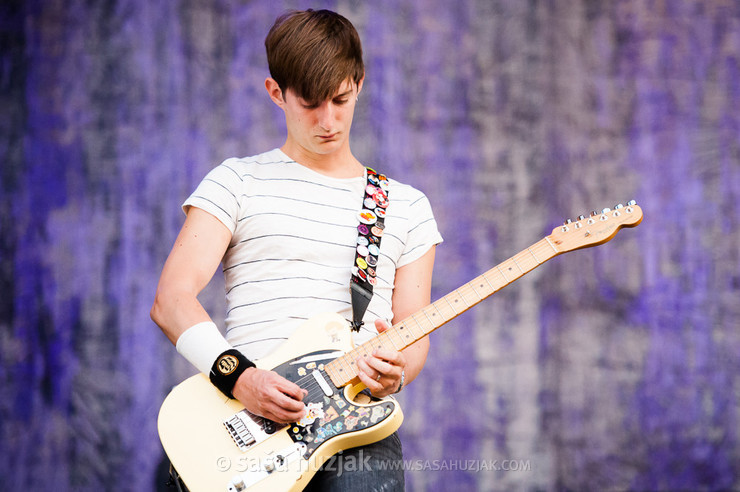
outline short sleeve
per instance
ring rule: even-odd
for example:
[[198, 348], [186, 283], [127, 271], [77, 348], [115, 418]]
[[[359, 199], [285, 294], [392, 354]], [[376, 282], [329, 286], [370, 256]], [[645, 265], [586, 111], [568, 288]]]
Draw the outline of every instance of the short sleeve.
[[190, 206], [199, 208], [211, 214], [221, 221], [233, 234], [236, 228], [239, 212], [239, 204], [244, 180], [236, 168], [237, 159], [228, 159], [208, 173], [195, 190], [182, 205], [185, 214]]
[[417, 190], [414, 190], [418, 193], [413, 198], [409, 206], [409, 227], [404, 250], [399, 259], [397, 266], [398, 268], [413, 262], [421, 257], [433, 246], [440, 243], [444, 240], [438, 230], [437, 224], [429, 201], [425, 195]]

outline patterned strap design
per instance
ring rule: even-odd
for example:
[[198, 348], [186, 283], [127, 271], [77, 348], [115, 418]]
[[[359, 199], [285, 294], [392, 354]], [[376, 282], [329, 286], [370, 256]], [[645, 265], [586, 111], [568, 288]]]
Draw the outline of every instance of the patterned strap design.
[[359, 221], [355, 260], [353, 265], [350, 286], [353, 310], [352, 330], [359, 331], [363, 323], [362, 319], [372, 296], [373, 287], [376, 283], [376, 268], [378, 263], [380, 251], [380, 244], [385, 226], [384, 219], [389, 201], [388, 194], [389, 183], [385, 175], [379, 174], [371, 168], [366, 168], [367, 180], [363, 202], [363, 208], [358, 214]]

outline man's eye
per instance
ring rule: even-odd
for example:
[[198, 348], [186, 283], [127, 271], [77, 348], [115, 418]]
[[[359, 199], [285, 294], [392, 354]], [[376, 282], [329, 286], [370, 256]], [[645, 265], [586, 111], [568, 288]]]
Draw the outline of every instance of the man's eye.
[[340, 99], [336, 99], [334, 100], [334, 104], [338, 105], [342, 105], [346, 103], [347, 103], [348, 99], [346, 98], [342, 98]]

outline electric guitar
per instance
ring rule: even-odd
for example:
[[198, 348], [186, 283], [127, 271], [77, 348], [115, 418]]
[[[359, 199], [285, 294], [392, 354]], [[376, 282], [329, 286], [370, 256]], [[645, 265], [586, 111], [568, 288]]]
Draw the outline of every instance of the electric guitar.
[[365, 388], [359, 380], [355, 360], [382, 346], [400, 351], [551, 258], [563, 253], [608, 242], [621, 228], [638, 226], [643, 216], [641, 208], [633, 202], [566, 222], [541, 240], [395, 325], [364, 344], [353, 348], [348, 321], [337, 314], [323, 314], [308, 320], [276, 352], [258, 361], [257, 367], [273, 370], [308, 391], [304, 401], [308, 411], [301, 421], [288, 425], [280, 425], [250, 413], [236, 400], [227, 398], [202, 374], [193, 376], [174, 388], [164, 401], [159, 414], [158, 427], [161, 442], [174, 467], [191, 492], [222, 490], [232, 491], [301, 490], [328, 459], [342, 450], [378, 441], [390, 435], [400, 427], [403, 417], [399, 404], [391, 397], [377, 399], [360, 392]]

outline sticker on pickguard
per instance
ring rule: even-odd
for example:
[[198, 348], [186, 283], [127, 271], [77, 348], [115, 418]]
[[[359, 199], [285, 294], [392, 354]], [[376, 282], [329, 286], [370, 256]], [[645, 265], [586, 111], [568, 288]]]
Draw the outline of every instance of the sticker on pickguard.
[[302, 377], [306, 375], [307, 373], [306, 369], [303, 367], [299, 367], [297, 370], [297, 374]]
[[325, 411], [323, 416], [322, 419], [322, 424], [325, 423], [331, 422], [333, 420], [338, 417], [338, 413], [332, 406]]
[[319, 443], [339, 433], [343, 430], [344, 426], [342, 422], [338, 422], [333, 425], [329, 423], [321, 427], [317, 430], [316, 435], [315, 442]]
[[330, 437], [337, 434], [337, 432], [331, 424], [327, 424], [324, 426], [319, 428], [316, 433], [316, 437], [315, 441], [318, 443], [325, 440]]
[[374, 423], [378, 422], [385, 414], [384, 410], [382, 406], [377, 406], [373, 408], [372, 413], [370, 419], [371, 422]]
[[347, 429], [347, 430], [351, 430], [355, 428], [359, 420], [360, 419], [356, 416], [350, 416], [345, 419], [345, 425]]
[[307, 405], [307, 410], [306, 415], [297, 423], [300, 425], [306, 427], [311, 425], [317, 419], [324, 419], [324, 414], [323, 407], [322, 403], [312, 402]]

